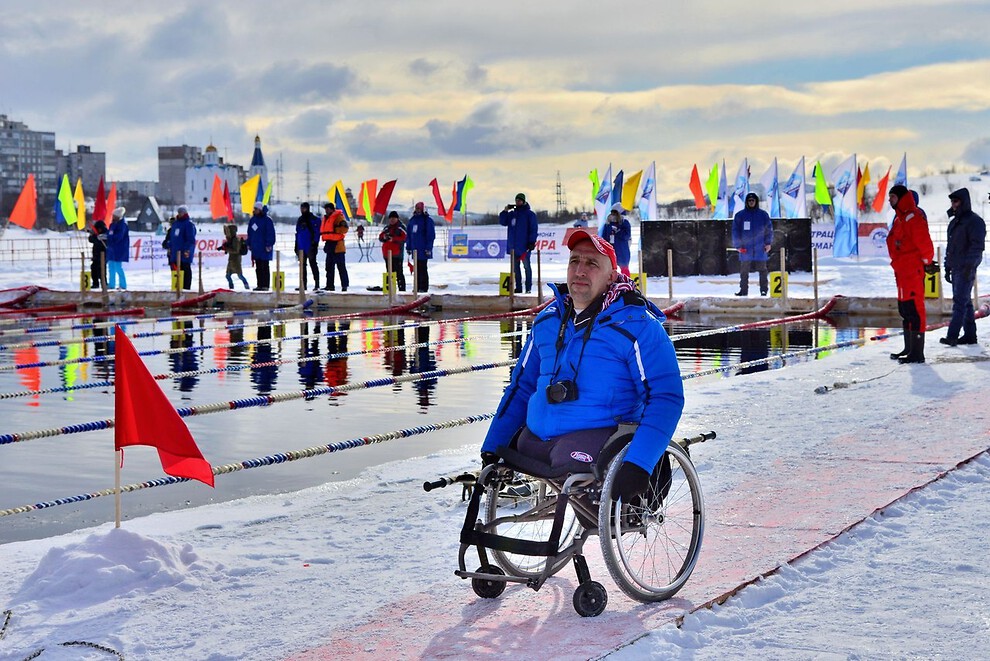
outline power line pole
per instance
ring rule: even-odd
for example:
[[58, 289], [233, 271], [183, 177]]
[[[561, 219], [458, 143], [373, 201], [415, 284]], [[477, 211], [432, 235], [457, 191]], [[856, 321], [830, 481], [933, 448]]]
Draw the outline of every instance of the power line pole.
[[311, 172], [309, 159], [307, 159], [306, 164], [305, 176], [306, 192], [306, 201], [310, 201], [311, 197]]
[[556, 217], [560, 219], [567, 207], [565, 193], [560, 176], [560, 171], [558, 170], [556, 174]]
[[276, 166], [276, 181], [275, 179], [276, 189], [275, 194], [277, 200], [282, 200], [282, 195], [283, 179], [282, 174], [283, 170], [282, 165], [282, 154], [280, 151]]

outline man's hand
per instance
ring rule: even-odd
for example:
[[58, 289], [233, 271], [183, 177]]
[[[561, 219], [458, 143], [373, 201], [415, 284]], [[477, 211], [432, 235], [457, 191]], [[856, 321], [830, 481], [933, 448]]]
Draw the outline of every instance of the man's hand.
[[939, 263], [934, 261], [924, 265], [924, 272], [928, 275], [936, 275], [939, 271]]
[[612, 498], [621, 498], [624, 503], [630, 503], [635, 496], [644, 494], [649, 486], [650, 474], [636, 464], [624, 461], [617, 472], [612, 491]]
[[481, 459], [483, 468], [488, 466], [492, 464], [498, 463], [499, 459], [498, 455], [492, 452], [483, 451], [479, 454], [481, 454]]
[[531, 251], [535, 250], [536, 246], [536, 242], [532, 242], [527, 244], [527, 251]]
[[770, 253], [772, 246], [768, 244], [769, 245], [765, 245], [765, 251], [766, 253]]

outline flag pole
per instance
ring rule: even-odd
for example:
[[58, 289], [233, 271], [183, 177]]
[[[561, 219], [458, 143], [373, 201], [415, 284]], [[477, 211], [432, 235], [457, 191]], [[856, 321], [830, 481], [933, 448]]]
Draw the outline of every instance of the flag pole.
[[115, 500], [115, 528], [120, 528], [121, 520], [121, 478], [122, 448], [115, 450], [115, 486], [114, 490]]

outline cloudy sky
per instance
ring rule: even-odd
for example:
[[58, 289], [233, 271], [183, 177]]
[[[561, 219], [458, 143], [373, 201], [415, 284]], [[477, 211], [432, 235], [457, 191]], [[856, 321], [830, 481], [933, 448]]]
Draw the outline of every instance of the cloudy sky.
[[712, 163], [724, 160], [732, 177], [741, 159], [748, 156], [755, 181], [775, 156], [784, 178], [800, 158], [821, 159], [827, 171], [852, 152], [869, 163], [875, 180], [906, 151], [910, 175], [990, 165], [990, 4], [983, 0], [880, 0], [776, 1], [695, 0], [691, 2], [554, 0], [485, 2], [348, 0], [135, 3], [131, 1], [80, 2], [5, 0], [0, 28], [0, 111], [36, 130], [54, 131], [59, 149], [85, 144], [106, 153], [109, 178], [157, 180], [157, 145], [216, 145], [229, 162], [249, 165], [255, 133], [260, 135], [270, 171], [282, 159], [282, 199], [305, 198], [307, 162], [311, 172], [310, 197], [316, 199], [337, 178], [356, 191], [365, 178], [398, 179], [394, 203], [430, 198], [427, 183], [436, 176], [445, 192], [467, 172], [477, 184], [468, 202], [473, 211], [495, 210], [524, 190], [535, 208], [556, 209], [555, 186], [558, 170], [569, 207], [590, 206], [589, 169], [637, 171], [656, 160], [660, 201], [687, 198], [690, 169], [696, 163], [703, 177]]

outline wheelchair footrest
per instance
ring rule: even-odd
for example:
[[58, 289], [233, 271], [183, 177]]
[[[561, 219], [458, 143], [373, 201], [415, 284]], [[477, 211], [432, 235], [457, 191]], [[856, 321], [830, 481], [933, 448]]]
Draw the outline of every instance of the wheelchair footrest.
[[525, 540], [474, 530], [467, 540], [462, 536], [461, 542], [467, 544], [500, 551], [530, 556], [550, 557], [556, 555], [558, 540], [545, 541]]

